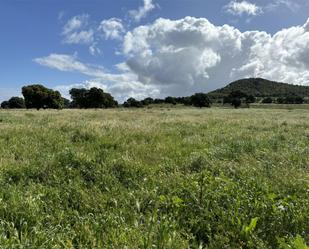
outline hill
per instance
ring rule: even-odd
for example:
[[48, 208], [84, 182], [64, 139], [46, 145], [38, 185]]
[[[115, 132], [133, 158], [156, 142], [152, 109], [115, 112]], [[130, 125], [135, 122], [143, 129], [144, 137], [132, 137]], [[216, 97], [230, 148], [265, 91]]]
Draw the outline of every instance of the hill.
[[242, 79], [231, 83], [224, 88], [218, 89], [209, 93], [210, 96], [215, 97], [223, 97], [227, 95], [231, 92], [239, 90], [247, 94], [247, 95], [251, 95], [259, 97], [269, 97], [267, 96], [276, 97], [283, 97], [289, 95], [295, 95], [303, 97], [309, 97], [309, 86], [303, 86], [277, 82], [264, 79], [260, 78], [248, 78], [246, 79]]

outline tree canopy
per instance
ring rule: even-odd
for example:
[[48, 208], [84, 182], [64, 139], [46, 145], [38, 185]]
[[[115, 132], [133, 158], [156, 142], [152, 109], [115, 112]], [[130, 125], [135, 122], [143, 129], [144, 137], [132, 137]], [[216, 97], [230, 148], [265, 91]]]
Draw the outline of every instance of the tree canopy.
[[22, 93], [23, 95], [25, 100], [25, 104], [26, 108], [34, 108], [38, 109], [38, 110], [42, 108], [44, 109], [48, 108], [55, 109], [59, 109], [63, 108], [63, 99], [58, 91], [56, 91], [47, 88], [42, 85], [34, 85], [24, 86], [22, 89]]
[[202, 108], [203, 107], [210, 107], [211, 105], [211, 101], [207, 94], [203, 93], [197, 93], [191, 96], [191, 103], [193, 106]]
[[107, 93], [105, 93], [102, 89], [94, 87], [90, 89], [80, 88], [81, 89], [76, 88], [72, 88], [69, 93], [70, 93], [72, 100], [72, 107], [79, 108], [108, 108], [115, 107], [119, 104], [115, 101], [111, 94]]

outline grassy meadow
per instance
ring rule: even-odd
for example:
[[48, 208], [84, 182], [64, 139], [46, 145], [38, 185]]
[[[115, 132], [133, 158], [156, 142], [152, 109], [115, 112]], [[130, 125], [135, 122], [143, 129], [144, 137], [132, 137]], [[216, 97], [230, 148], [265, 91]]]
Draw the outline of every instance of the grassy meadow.
[[209, 109], [177, 108], [119, 109], [110, 110], [14, 111], [0, 110], [0, 248], [143, 248], [268, 248], [299, 249], [308, 248], [309, 240], [309, 110], [293, 109], [233, 109], [213, 108]]

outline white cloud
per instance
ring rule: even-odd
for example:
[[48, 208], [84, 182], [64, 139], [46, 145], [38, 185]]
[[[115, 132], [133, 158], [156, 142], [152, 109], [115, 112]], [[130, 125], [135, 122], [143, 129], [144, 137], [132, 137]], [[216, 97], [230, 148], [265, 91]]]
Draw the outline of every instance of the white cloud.
[[137, 81], [136, 76], [130, 74], [116, 75], [110, 74], [106, 74], [106, 77], [94, 79], [89, 80], [82, 83], [56, 86], [55, 89], [61, 92], [61, 94], [67, 98], [69, 98], [69, 90], [73, 88], [84, 88], [88, 89], [92, 87], [102, 88], [104, 91], [112, 94], [112, 96], [121, 103], [128, 99], [129, 97], [133, 97], [140, 100], [145, 98], [149, 96], [157, 97], [160, 95], [160, 91], [154, 86], [142, 84], [141, 82]]
[[239, 1], [233, 0], [223, 8], [229, 13], [235, 15], [240, 15], [238, 16], [245, 14], [251, 16], [255, 16], [261, 13], [262, 13], [262, 8], [258, 6], [255, 4], [245, 1]]
[[244, 77], [260, 77], [283, 82], [305, 85], [309, 85], [309, 20], [302, 26], [296, 26], [281, 30], [273, 35], [259, 31], [252, 31], [242, 32], [235, 28], [228, 25], [216, 26], [203, 18], [186, 17], [178, 20], [158, 19], [152, 24], [140, 26], [127, 33], [123, 40], [123, 55], [127, 60], [116, 65], [119, 73], [107, 73], [100, 67], [90, 65], [80, 62], [76, 56], [53, 54], [46, 57], [35, 59], [36, 63], [64, 71], [77, 71], [91, 77], [81, 85], [97, 84], [117, 97], [119, 101], [131, 96], [141, 98], [148, 96], [159, 97], [164, 97], [168, 95], [185, 96], [201, 91], [205, 92], [224, 86], [228, 83]]
[[125, 31], [125, 28], [123, 27], [122, 20], [121, 20], [117, 18], [110, 18], [112, 19], [104, 20], [103, 20], [98, 28], [98, 31], [102, 33], [105, 39], [112, 39], [121, 40], [122, 37]]
[[100, 55], [102, 53], [100, 49], [100, 48], [97, 47], [97, 43], [93, 43], [93, 44], [89, 46], [89, 53], [92, 55]]
[[141, 26], [126, 34], [123, 45], [123, 52], [128, 58], [127, 64], [131, 70], [139, 76], [139, 80], [145, 84], [157, 85], [163, 95], [185, 95], [200, 91], [206, 91], [221, 87], [234, 80], [244, 77], [263, 77], [274, 80], [300, 84], [309, 84], [309, 37], [308, 24], [283, 30], [273, 35], [257, 31], [242, 32], [228, 25], [216, 26], [210, 23], [207, 19], [187, 17], [179, 20], [158, 19], [153, 24], [146, 26]]
[[93, 77], [101, 77], [105, 74], [103, 69], [102, 67], [94, 66], [86, 64], [83, 63], [78, 60], [76, 55], [56, 54], [51, 54], [48, 56], [34, 59], [35, 62], [39, 64], [50, 68], [55, 69], [62, 71], [73, 72], [77, 72]]
[[91, 77], [92, 79], [82, 83], [64, 85], [60, 85], [54, 88], [62, 92], [63, 96], [68, 97], [69, 90], [73, 87], [83, 87], [87, 88], [94, 87], [99, 87], [112, 94], [118, 100], [122, 102], [129, 97], [134, 97], [140, 99], [144, 98], [150, 95], [153, 96], [158, 96], [160, 92], [155, 86], [147, 85], [144, 84], [138, 80], [138, 76], [127, 69], [124, 63], [117, 65], [117, 68], [121, 71], [117, 74], [106, 73], [102, 67], [85, 64], [79, 61], [76, 55], [52, 54], [48, 56], [34, 59], [35, 62], [44, 66], [62, 71], [73, 72], [78, 72]]
[[136, 10], [133, 10], [129, 11], [129, 15], [137, 22], [139, 22], [141, 19], [146, 17], [148, 13], [154, 9], [155, 9], [155, 5], [153, 4], [152, 0], [143, 0], [144, 5], [138, 8], [140, 9]]
[[64, 40], [65, 43], [72, 44], [91, 44], [94, 40], [94, 34], [93, 30], [89, 29], [91, 30], [83, 30], [78, 32], [74, 32], [67, 35], [66, 36]]
[[87, 25], [88, 25], [89, 15], [85, 14], [81, 15], [75, 16], [68, 21], [63, 28], [62, 34], [64, 38], [63, 42], [69, 44], [89, 44], [93, 43], [94, 39], [94, 31], [91, 29], [86, 29]]

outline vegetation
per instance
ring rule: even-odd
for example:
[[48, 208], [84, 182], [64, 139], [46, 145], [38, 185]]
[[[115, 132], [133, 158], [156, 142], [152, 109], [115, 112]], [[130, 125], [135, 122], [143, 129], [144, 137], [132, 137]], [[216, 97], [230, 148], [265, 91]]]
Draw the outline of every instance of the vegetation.
[[11, 98], [7, 101], [3, 101], [1, 104], [1, 108], [8, 109], [21, 109], [26, 107], [25, 104], [25, 102], [23, 98], [17, 97], [13, 97]]
[[207, 94], [201, 93], [197, 93], [192, 96], [191, 97], [191, 103], [193, 106], [202, 108], [203, 107], [210, 107], [211, 105], [211, 101], [208, 96]]
[[269, 104], [273, 103], [273, 99], [270, 97], [265, 97], [267, 98], [263, 98], [262, 103], [265, 104]]
[[294, 95], [302, 97], [309, 97], [309, 86], [301, 86], [288, 84], [284, 83], [280, 83], [259, 78], [249, 78], [247, 79], [242, 79], [231, 83], [225, 87], [214, 91], [208, 94], [212, 97], [218, 98], [222, 98], [230, 94], [231, 92], [240, 91], [246, 94], [246, 95], [250, 95], [258, 97], [285, 97], [289, 95]]
[[309, 110], [231, 109], [182, 107], [173, 109], [155, 108], [95, 110], [48, 110], [41, 112], [28, 110], [0, 111], [0, 203], [0, 248], [217, 248], [308, 248], [309, 238], [309, 150]]
[[[124, 102], [122, 106], [128, 108], [139, 108], [151, 105], [161, 104], [176, 105], [178, 104], [188, 106], [201, 107], [209, 107], [214, 103], [226, 105], [229, 104], [237, 108], [243, 106], [248, 107], [254, 103], [271, 104], [269, 103], [286, 104], [300, 104], [309, 103], [309, 87], [292, 85], [268, 81], [263, 79], [243, 79], [230, 84], [226, 87], [209, 93], [196, 93], [191, 96], [183, 97], [175, 97], [169, 96], [163, 99], [154, 99], [150, 97], [140, 100], [131, 97]], [[95, 108], [111, 108], [118, 107], [118, 103], [110, 93], [106, 93], [101, 89], [94, 87], [89, 89], [81, 88], [73, 88], [69, 91], [72, 101], [63, 98], [59, 92], [47, 88], [41, 85], [24, 86], [22, 90], [25, 100], [18, 97], [13, 97], [8, 101], [1, 102], [1, 108], [5, 109], [30, 108], [42, 109], [51, 108], [55, 109], [70, 108], [80, 108], [84, 109]]]
[[149, 103], [146, 101], [141, 101], [143, 102], [136, 100], [137, 99], [130, 97], [132, 98], [130, 98], [125, 102], [124, 102], [123, 106], [127, 108], [129, 108], [133, 107], [138, 108], [143, 107], [143, 103], [145, 103], [146, 106]]
[[55, 91], [51, 89], [49, 89], [41, 85], [30, 85], [22, 88], [22, 93], [24, 97], [25, 101], [25, 105], [28, 109], [32, 108], [41, 109], [45, 109], [49, 108], [54, 109], [59, 109], [63, 108], [63, 99], [58, 91]]
[[77, 108], [109, 108], [116, 107], [118, 104], [111, 95], [112, 94], [106, 93], [101, 89], [93, 87], [88, 90], [83, 88], [80, 89], [74, 88], [70, 90], [70, 94], [72, 99], [72, 107]]

